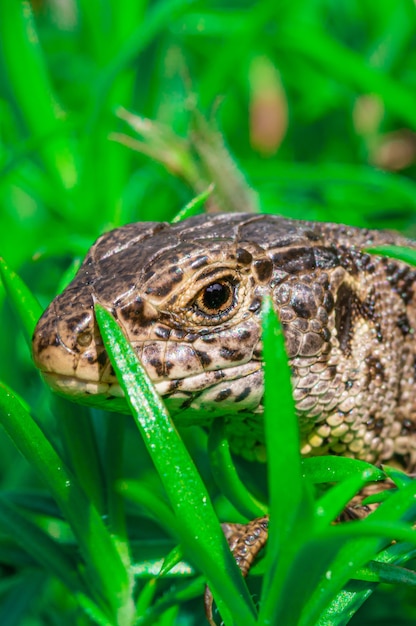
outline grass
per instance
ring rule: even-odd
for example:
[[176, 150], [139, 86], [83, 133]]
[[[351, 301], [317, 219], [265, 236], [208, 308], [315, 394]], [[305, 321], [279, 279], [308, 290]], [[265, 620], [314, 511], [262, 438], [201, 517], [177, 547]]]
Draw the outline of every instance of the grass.
[[[414, 573], [400, 566], [414, 556], [414, 537], [405, 521], [415, 490], [405, 477], [393, 474], [398, 488], [365, 523], [331, 526], [331, 522], [368, 477], [368, 469], [344, 459], [332, 459], [330, 469], [334, 484], [324, 495], [318, 487], [329, 475], [321, 460], [300, 461], [297, 449], [297, 432], [292, 410], [269, 391], [268, 445], [274, 451], [267, 475], [263, 466], [232, 459], [220, 426], [209, 436], [195, 427], [180, 431], [186, 447], [181, 447], [163, 409], [148, 389], [145, 393], [162, 429], [148, 451], [141, 439], [146, 417], [135, 413], [135, 420], [80, 407], [52, 396], [33, 369], [27, 343], [37, 317], [74, 271], [74, 260], [81, 258], [101, 231], [130, 221], [172, 219], [179, 209], [216, 182], [207, 206], [254, 209], [308, 219], [340, 221], [360, 226], [397, 228], [411, 235], [415, 233], [415, 171], [411, 133], [415, 131], [413, 97], [416, 81], [413, 39], [416, 19], [414, 3], [408, 0], [373, 3], [327, 1], [240, 3], [169, 0], [150, 3], [125, 0], [122, 12], [116, 2], [65, 1], [59, 10], [53, 1], [41, 3], [0, 3], [0, 254], [6, 259], [1, 290], [0, 373], [2, 426], [12, 440], [0, 432], [0, 623], [7, 625], [174, 624], [203, 624], [201, 596], [207, 577], [225, 624], [327, 624], [412, 624], [415, 618]], [[248, 580], [249, 594], [224, 547], [217, 520], [244, 521], [271, 509], [270, 549]], [[274, 362], [279, 340], [270, 311], [265, 319], [271, 380], [284, 373], [284, 361]], [[119, 376], [133, 376], [133, 406], [143, 390], [137, 365], [125, 345]], [[181, 469], [160, 467], [167, 439]], [[110, 346], [116, 330], [103, 318]], [[225, 576], [215, 568], [219, 561], [231, 572]], [[268, 122], [265, 132], [257, 123], [259, 116]], [[390, 586], [373, 594], [380, 581]], [[282, 419], [278, 430], [269, 420]], [[222, 134], [233, 157], [224, 149]], [[165, 559], [164, 576], [157, 576]], [[198, 542], [190, 529], [198, 529]]]

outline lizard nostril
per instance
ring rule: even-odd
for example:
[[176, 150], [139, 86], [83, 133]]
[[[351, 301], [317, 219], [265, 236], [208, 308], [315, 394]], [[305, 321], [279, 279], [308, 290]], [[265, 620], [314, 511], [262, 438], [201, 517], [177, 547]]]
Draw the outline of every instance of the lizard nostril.
[[86, 347], [90, 345], [93, 339], [92, 334], [90, 331], [82, 331], [77, 337], [77, 343], [82, 347]]

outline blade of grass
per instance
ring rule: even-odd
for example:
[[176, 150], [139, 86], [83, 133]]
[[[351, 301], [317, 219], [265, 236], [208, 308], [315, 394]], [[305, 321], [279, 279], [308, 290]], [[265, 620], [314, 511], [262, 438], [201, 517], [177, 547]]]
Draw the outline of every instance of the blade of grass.
[[192, 216], [196, 215], [200, 212], [201, 208], [213, 192], [215, 187], [212, 183], [208, 188], [195, 197], [189, 202], [175, 215], [171, 221], [172, 224], [177, 223]]
[[[77, 179], [77, 174], [72, 153], [68, 145], [63, 118], [59, 115], [48, 73], [48, 68], [40, 47], [30, 5], [26, 2], [14, 2], [8, 3], [0, 2], [0, 50], [16, 102], [32, 135], [36, 138], [44, 138], [39, 150], [42, 158], [53, 180], [66, 189], [73, 188]], [[30, 92], [30, 99], [26, 96]]]
[[[356, 613], [359, 608], [372, 593], [376, 587], [375, 583], [358, 580], [351, 580], [343, 590], [328, 604], [318, 620], [316, 626], [343, 626], [348, 623], [351, 617]], [[400, 563], [415, 557], [416, 549], [405, 543], [398, 544], [396, 543], [385, 550], [376, 557], [376, 561], [373, 560], [369, 565], [387, 563]], [[360, 568], [355, 574], [360, 574]]]
[[321, 457], [313, 457], [302, 459], [301, 463], [305, 474], [312, 483], [321, 483], [336, 482], [359, 473], [367, 475], [367, 480], [382, 480], [386, 478], [384, 472], [380, 469], [364, 461], [342, 457], [325, 455]]
[[213, 423], [210, 429], [208, 441], [208, 449], [210, 460], [210, 467], [217, 485], [221, 489], [221, 493], [225, 495], [233, 505], [233, 506], [250, 520], [256, 517], [260, 517], [266, 514], [268, 510], [267, 506], [255, 498], [248, 490], [242, 482], [238, 474], [230, 452], [229, 442], [224, 433], [224, 421], [218, 417]]
[[315, 528], [323, 528], [335, 521], [337, 517], [345, 508], [349, 501], [353, 498], [368, 481], [368, 476], [364, 475], [351, 476], [336, 485], [323, 494], [316, 504], [316, 513]]
[[313, 524], [311, 497], [302, 478], [299, 430], [292, 392], [291, 374], [286, 355], [283, 332], [270, 299], [265, 299], [263, 306], [263, 343], [265, 386], [265, 436], [267, 444], [268, 468], [270, 491], [270, 531], [266, 556], [266, 570], [262, 592], [262, 602], [258, 622], [262, 626], [272, 623], [277, 623], [278, 602], [287, 574], [297, 549], [296, 539], [303, 535]]
[[13, 505], [9, 502], [6, 495], [0, 495], [0, 526], [3, 532], [10, 534], [18, 544], [22, 546], [32, 557], [48, 571], [57, 576], [73, 593], [86, 592], [85, 582], [79, 576], [75, 562], [62, 547], [22, 513]]
[[297, 28], [281, 29], [278, 41], [280, 46], [286, 54], [291, 53], [303, 55], [310, 61], [323, 68], [332, 77], [352, 86], [363, 93], [373, 93], [381, 96], [388, 108], [397, 115], [412, 128], [416, 128], [416, 115], [414, 107], [414, 96], [412, 91], [399, 82], [369, 64], [354, 51], [349, 49], [322, 29], [317, 27], [312, 29], [299, 22]]
[[400, 260], [411, 265], [416, 265], [416, 250], [409, 248], [397, 246], [389, 246], [375, 246], [367, 249], [366, 251], [372, 254], [380, 254], [380, 255]]
[[51, 407], [53, 415], [59, 415], [59, 421], [57, 426], [60, 437], [63, 443], [69, 465], [79, 482], [81, 487], [89, 498], [99, 513], [103, 515], [105, 511], [104, 500], [104, 485], [102, 472], [95, 434], [90, 413], [85, 407], [77, 406], [75, 412], [73, 404], [54, 394], [51, 399]]
[[368, 518], [357, 523], [342, 524], [332, 528], [331, 532], [349, 537], [350, 541], [343, 546], [331, 565], [331, 576], [323, 578], [306, 604], [302, 615], [301, 626], [306, 626], [314, 623], [325, 610], [326, 606], [347, 581], [353, 576], [356, 569], [375, 557], [376, 553], [383, 547], [388, 539], [400, 539], [414, 543], [416, 539], [416, 532], [405, 526], [404, 522], [397, 522], [401, 518], [410, 518], [415, 515], [415, 508], [414, 499], [416, 491], [416, 481], [393, 493], [390, 498], [381, 504]]
[[172, 422], [160, 398], [152, 386], [133, 349], [114, 319], [103, 306], [95, 304], [96, 316], [107, 352], [132, 411], [134, 418], [162, 481], [179, 522], [180, 540], [185, 549], [192, 557], [206, 576], [224, 621], [228, 625], [244, 623], [248, 626], [254, 625], [255, 610], [241, 575], [229, 550], [204, 485], [195, 468], [187, 450], [182, 443]]
[[69, 471], [50, 442], [16, 396], [4, 385], [0, 382], [0, 423], [17, 448], [39, 474], [50, 490], [71, 527], [78, 541], [81, 554], [88, 565], [87, 574], [90, 583], [91, 593], [96, 593], [102, 604], [101, 609], [110, 608], [113, 619], [119, 619], [119, 624], [127, 626], [134, 610], [130, 597], [130, 580], [112, 539], [101, 518], [78, 484], [75, 478]]
[[7, 293], [14, 308], [22, 324], [22, 328], [30, 350], [32, 337], [35, 326], [43, 311], [39, 303], [19, 276], [8, 267], [3, 258], [0, 258], [0, 275]]

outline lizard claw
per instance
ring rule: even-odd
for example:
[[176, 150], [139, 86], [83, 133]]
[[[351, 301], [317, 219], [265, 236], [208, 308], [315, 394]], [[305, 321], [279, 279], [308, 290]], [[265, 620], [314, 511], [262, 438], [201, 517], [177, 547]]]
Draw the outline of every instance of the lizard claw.
[[[268, 534], [268, 526], [269, 516], [264, 516], [256, 519], [246, 524], [234, 523], [223, 523], [222, 528], [229, 545], [231, 551], [244, 577], [246, 576], [249, 571], [252, 564], [260, 551], [264, 546], [267, 540]], [[210, 588], [206, 587], [204, 597], [205, 613], [210, 626], [216, 626], [213, 617], [212, 607], [213, 603], [213, 598]]]

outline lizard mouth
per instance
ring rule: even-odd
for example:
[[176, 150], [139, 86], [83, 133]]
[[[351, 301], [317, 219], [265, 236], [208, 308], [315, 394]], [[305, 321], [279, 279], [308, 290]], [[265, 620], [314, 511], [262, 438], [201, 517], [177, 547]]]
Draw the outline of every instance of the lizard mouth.
[[[199, 373], [182, 379], [164, 380], [153, 383], [156, 390], [167, 402], [169, 408], [175, 413], [190, 408], [200, 410], [201, 408], [216, 413], [225, 409], [238, 411], [249, 408], [254, 409], [260, 404], [262, 393], [262, 370], [261, 363], [257, 361], [251, 362], [228, 368]], [[128, 412], [127, 404], [124, 392], [117, 380], [110, 382], [84, 380], [71, 376], [47, 372], [42, 372], [43, 377], [50, 387], [60, 395], [87, 405], [123, 412]]]

